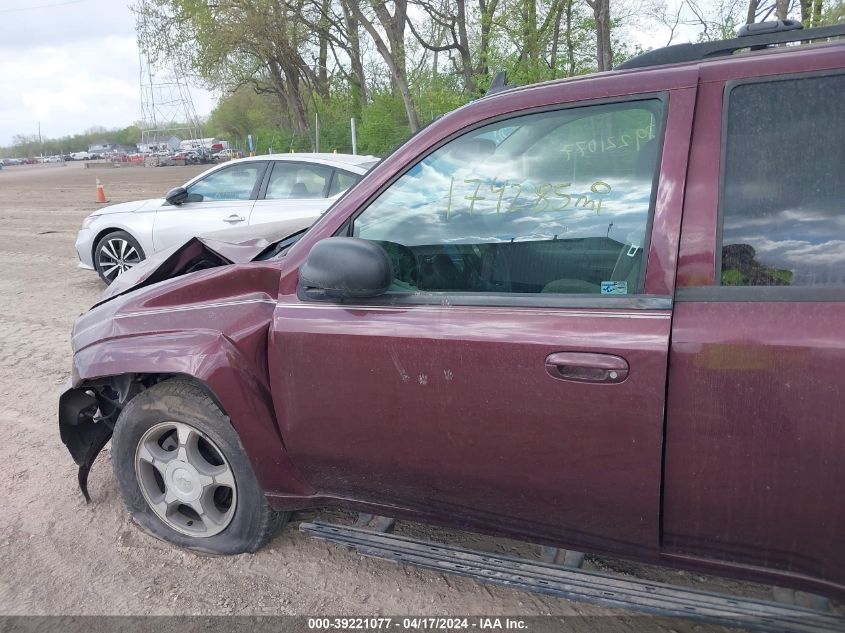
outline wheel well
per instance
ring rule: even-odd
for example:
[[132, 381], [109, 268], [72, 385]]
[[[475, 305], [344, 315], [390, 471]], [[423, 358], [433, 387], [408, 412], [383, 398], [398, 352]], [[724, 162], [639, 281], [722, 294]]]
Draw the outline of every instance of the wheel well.
[[[188, 374], [174, 373], [155, 373], [139, 374], [123, 374], [97, 380], [95, 384], [89, 386], [113, 404], [118, 413], [135, 396], [158, 383], [173, 379], [179, 379], [194, 384], [210, 397], [223, 414], [228, 416], [220, 400], [210, 387], [202, 381]], [[116, 415], [112, 421], [116, 421]]]
[[91, 250], [92, 262], [96, 262], [96, 248], [101, 239], [106, 235], [113, 232], [120, 230], [115, 227], [112, 227], [101, 230], [95, 237], [92, 243]]
[[87, 486], [88, 474], [97, 456], [110, 439], [120, 414], [129, 401], [153, 385], [176, 378], [189, 382], [208, 395], [223, 414], [227, 415], [218, 398], [206, 384], [190, 375], [175, 373], [171, 374], [122, 374], [90, 381], [64, 393], [60, 399], [59, 414], [59, 427], [61, 437], [79, 467], [78, 482], [86, 501], [91, 501]]
[[[121, 231], [129, 235], [137, 242], [137, 238], [129, 231], [125, 229], [116, 227], [111, 227], [102, 230], [96, 235], [92, 243], [91, 250], [92, 262], [96, 264], [96, 248], [101, 239], [110, 233]], [[146, 253], [143, 254], [146, 258]]]

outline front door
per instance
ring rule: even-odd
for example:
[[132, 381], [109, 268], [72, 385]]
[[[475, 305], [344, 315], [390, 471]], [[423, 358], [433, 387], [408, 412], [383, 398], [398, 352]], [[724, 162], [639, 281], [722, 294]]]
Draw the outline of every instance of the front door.
[[[667, 432], [664, 539], [669, 554], [791, 574], [794, 583], [811, 578], [845, 588], [845, 504], [841, 501], [845, 467], [845, 184], [845, 113], [840, 100], [845, 91], [845, 74], [841, 71], [796, 72], [760, 77], [760, 65], [748, 64], [749, 79], [741, 79], [743, 69], [734, 65], [712, 68], [701, 90], [687, 198], [671, 350]], [[842, 54], [832, 49], [827, 55], [796, 57], [796, 65], [826, 61], [842, 65]]]
[[226, 229], [230, 227], [247, 225], [266, 165], [266, 161], [241, 161], [218, 169], [187, 187], [188, 197], [186, 202], [177, 206], [165, 204], [157, 210], [153, 230], [154, 250], [159, 251], [181, 243], [192, 237]]
[[[447, 523], [512, 532], [569, 545], [632, 554], [655, 552], [658, 546], [663, 411], [671, 309], [670, 288], [680, 211], [680, 185], [675, 176], [685, 168], [692, 101], [685, 92], [527, 114], [479, 127], [443, 145], [407, 171], [347, 225], [346, 234], [378, 242], [390, 254], [396, 279], [386, 297], [344, 305], [282, 296], [276, 311], [270, 362], [282, 433], [292, 458], [321, 495], [353, 498], [422, 511]], [[662, 231], [659, 239], [648, 240], [652, 223]], [[658, 186], [656, 176], [662, 153], [664, 170]]]

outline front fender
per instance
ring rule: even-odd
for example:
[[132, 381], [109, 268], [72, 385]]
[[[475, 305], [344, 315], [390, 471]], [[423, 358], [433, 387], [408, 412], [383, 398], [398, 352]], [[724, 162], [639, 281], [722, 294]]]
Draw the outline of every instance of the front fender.
[[308, 495], [314, 492], [297, 471], [287, 456], [275, 419], [271, 393], [265, 379], [257, 376], [250, 364], [229, 338], [219, 332], [208, 330], [178, 331], [109, 339], [86, 347], [74, 355], [72, 385], [75, 391], [84, 391], [86, 386], [115, 376], [136, 375], [178, 375], [192, 378], [209, 391], [219, 404], [238, 434], [260, 484], [266, 493], [283, 492], [296, 495]]

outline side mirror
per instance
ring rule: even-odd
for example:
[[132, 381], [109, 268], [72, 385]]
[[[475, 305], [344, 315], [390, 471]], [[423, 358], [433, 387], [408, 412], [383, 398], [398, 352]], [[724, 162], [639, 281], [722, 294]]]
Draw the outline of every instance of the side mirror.
[[342, 237], [332, 237], [321, 240], [313, 246], [307, 260], [300, 269], [300, 282], [305, 291], [323, 291], [323, 295], [328, 298], [338, 299], [375, 297], [385, 293], [393, 281], [393, 268], [388, 255], [382, 247], [372, 242], [356, 238]]
[[176, 187], [168, 192], [165, 198], [167, 203], [176, 206], [183, 204], [187, 200], [188, 196], [187, 190], [183, 187]]

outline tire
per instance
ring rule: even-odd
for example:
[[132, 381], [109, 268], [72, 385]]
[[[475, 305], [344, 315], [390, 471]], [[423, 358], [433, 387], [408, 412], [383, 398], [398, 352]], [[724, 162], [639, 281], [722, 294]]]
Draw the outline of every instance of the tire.
[[[209, 395], [194, 383], [180, 379], [172, 379], [155, 385], [132, 399], [120, 414], [114, 429], [112, 454], [113, 468], [126, 506], [135, 522], [152, 535], [180, 547], [211, 554], [228, 555], [255, 551], [268, 541], [288, 519], [290, 513], [273, 511], [267, 501], [236, 433], [229, 421]], [[215, 483], [206, 484], [210, 473]], [[176, 427], [168, 432], [168, 424]]]
[[111, 283], [124, 272], [133, 267], [145, 259], [145, 254], [137, 240], [128, 233], [121, 230], [115, 230], [103, 236], [94, 247], [93, 256], [94, 266], [100, 277], [107, 285]]

